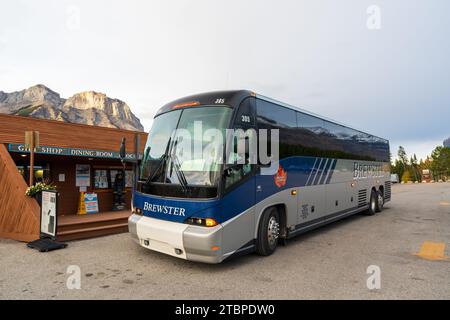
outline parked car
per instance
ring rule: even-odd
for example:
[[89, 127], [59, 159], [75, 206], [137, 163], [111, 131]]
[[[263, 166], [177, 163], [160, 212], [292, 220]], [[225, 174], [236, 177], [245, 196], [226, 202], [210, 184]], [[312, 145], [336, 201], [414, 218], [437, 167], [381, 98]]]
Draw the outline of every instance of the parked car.
[[399, 183], [399, 178], [398, 174], [391, 174], [391, 180], [390, 178], [391, 183]]

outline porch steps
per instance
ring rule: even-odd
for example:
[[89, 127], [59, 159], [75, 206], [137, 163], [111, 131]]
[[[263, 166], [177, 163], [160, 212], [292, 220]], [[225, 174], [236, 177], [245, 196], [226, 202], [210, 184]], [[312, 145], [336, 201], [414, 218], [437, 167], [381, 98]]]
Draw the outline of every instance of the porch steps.
[[78, 240], [115, 234], [128, 232], [128, 218], [131, 214], [130, 210], [127, 211], [109, 212], [95, 214], [62, 216], [58, 218], [58, 228], [57, 241], [65, 241]]

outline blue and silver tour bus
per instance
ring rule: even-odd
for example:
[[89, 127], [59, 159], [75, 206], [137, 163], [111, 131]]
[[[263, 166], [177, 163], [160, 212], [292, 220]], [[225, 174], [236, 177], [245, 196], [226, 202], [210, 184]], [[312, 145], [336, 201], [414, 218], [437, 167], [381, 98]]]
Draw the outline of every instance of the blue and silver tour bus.
[[[208, 263], [218, 263], [236, 255], [253, 252], [266, 256], [275, 252], [278, 243], [302, 233], [360, 212], [371, 215], [383, 210], [384, 203], [391, 199], [389, 142], [384, 139], [356, 130], [290, 105], [245, 90], [204, 93], [187, 97], [166, 104], [157, 112], [137, 172], [138, 179], [133, 192], [132, 213], [129, 219], [129, 231], [138, 244], [146, 248], [183, 259]], [[274, 164], [261, 161], [259, 153], [251, 149], [249, 143], [244, 143], [244, 161], [238, 161], [242, 152], [236, 148], [236, 135], [227, 134], [231, 129], [253, 132], [278, 132], [278, 161], [275, 170], [269, 168]], [[187, 158], [178, 152], [182, 139], [176, 135], [178, 131], [193, 135], [197, 148]], [[206, 134], [196, 138], [194, 132], [200, 124], [204, 133], [209, 129], [224, 131], [223, 139], [214, 139]], [[271, 133], [263, 139], [257, 134], [257, 148], [272, 152]], [[201, 158], [206, 150], [210, 156], [209, 162]], [[234, 157], [236, 161], [224, 161]], [[256, 162], [248, 160], [257, 157]]]

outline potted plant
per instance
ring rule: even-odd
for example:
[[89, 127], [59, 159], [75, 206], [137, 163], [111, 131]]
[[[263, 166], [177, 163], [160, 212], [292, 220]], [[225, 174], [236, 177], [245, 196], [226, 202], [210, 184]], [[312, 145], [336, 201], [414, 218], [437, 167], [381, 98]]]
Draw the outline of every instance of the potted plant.
[[51, 183], [47, 181], [42, 181], [44, 182], [39, 182], [27, 188], [26, 193], [25, 191], [26, 196], [28, 196], [34, 198], [38, 201], [39, 205], [41, 205], [42, 193], [42, 191], [49, 190], [56, 190], [56, 186]]

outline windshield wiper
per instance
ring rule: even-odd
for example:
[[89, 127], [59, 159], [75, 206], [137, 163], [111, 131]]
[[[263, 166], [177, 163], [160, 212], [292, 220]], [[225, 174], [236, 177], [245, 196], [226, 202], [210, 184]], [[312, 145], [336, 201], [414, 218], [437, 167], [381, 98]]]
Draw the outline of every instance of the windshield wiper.
[[184, 172], [181, 169], [181, 165], [178, 157], [175, 152], [178, 144], [178, 140], [176, 140], [174, 144], [173, 151], [170, 155], [169, 158], [171, 161], [171, 168], [175, 168], [175, 172], [182, 188], [183, 192], [187, 193], [188, 189], [188, 183], [185, 176]]
[[188, 189], [188, 183], [185, 176], [184, 172], [181, 170], [181, 166], [178, 158], [174, 153], [171, 157], [171, 162], [172, 160], [175, 170], [175, 172], [179, 181], [183, 191], [187, 193]]
[[148, 177], [146, 181], [146, 184], [148, 184], [153, 181], [156, 177], [160, 177], [156, 175], [160, 170], [162, 174], [164, 171], [163, 169], [165, 166], [166, 161], [168, 157], [168, 153], [170, 146], [172, 138], [173, 137], [170, 137], [167, 144], [165, 151], [159, 162], [157, 167], [151, 176]]

